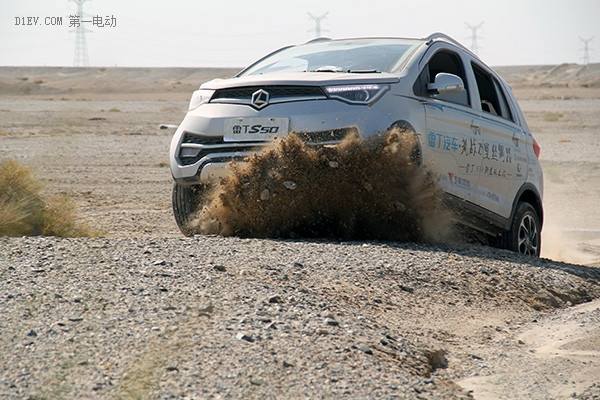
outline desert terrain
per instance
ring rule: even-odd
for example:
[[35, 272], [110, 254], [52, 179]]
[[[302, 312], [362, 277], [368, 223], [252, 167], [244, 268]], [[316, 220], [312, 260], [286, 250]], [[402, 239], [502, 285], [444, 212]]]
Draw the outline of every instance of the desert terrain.
[[544, 172], [544, 222], [541, 260], [478, 245], [306, 240], [266, 240], [211, 236], [182, 237], [172, 217], [168, 149], [173, 128], [183, 118], [191, 92], [204, 80], [235, 75], [235, 69], [0, 67], [0, 159], [11, 158], [34, 168], [49, 194], [67, 193], [76, 201], [81, 219], [103, 232], [100, 238], [63, 239], [44, 237], [0, 239], [0, 398], [51, 399], [74, 398], [217, 398], [580, 399], [600, 399], [600, 212], [600, 63], [586, 66], [567, 64], [556, 66], [499, 67], [495, 69], [511, 84], [542, 152], [540, 158]]

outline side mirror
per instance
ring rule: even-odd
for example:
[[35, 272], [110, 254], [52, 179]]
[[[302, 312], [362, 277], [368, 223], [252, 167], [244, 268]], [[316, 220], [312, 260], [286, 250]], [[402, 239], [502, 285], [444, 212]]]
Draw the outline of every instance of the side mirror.
[[461, 92], [465, 89], [463, 80], [458, 76], [453, 74], [445, 73], [438, 73], [435, 78], [434, 82], [427, 85], [427, 88], [430, 93], [435, 94], [445, 95], [452, 94], [456, 94]]

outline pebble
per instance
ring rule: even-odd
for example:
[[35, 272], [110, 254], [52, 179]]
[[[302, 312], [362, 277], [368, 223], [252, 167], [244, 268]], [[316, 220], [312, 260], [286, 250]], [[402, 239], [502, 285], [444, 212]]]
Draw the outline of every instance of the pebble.
[[297, 185], [295, 182], [289, 181], [284, 181], [283, 184], [284, 187], [290, 190], [292, 190], [296, 189]]
[[260, 200], [265, 201], [269, 199], [270, 195], [270, 193], [268, 189], [264, 189], [260, 194]]
[[240, 341], [254, 342], [254, 339], [251, 335], [241, 332], [236, 335], [236, 339]]

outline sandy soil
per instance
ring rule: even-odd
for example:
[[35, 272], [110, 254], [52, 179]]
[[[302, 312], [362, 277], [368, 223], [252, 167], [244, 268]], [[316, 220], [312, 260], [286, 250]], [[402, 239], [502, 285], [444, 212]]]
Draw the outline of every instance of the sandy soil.
[[[166, 238], [181, 236], [172, 218], [170, 196], [171, 180], [167, 163], [167, 153], [172, 130], [159, 128], [159, 124], [176, 124], [183, 118], [191, 91], [208, 78], [232, 76], [237, 70], [217, 69], [142, 69], [0, 68], [0, 158], [10, 157], [36, 168], [49, 193], [68, 192], [76, 200], [82, 218], [103, 231], [107, 237], [145, 236]], [[545, 176], [545, 223], [543, 233], [542, 256], [554, 260], [600, 268], [600, 213], [596, 210], [600, 196], [600, 68], [596, 65], [586, 67], [565, 65], [556, 67], [504, 67], [498, 69], [514, 88], [532, 131], [542, 150], [541, 160]], [[481, 372], [454, 377], [477, 399], [505, 399], [507, 387], [511, 387], [511, 398], [525, 398], [526, 394], [541, 393], [538, 398], [565, 398], [573, 395], [589, 398], [597, 392], [588, 392], [600, 375], [600, 335], [598, 328], [600, 303], [596, 302], [540, 315], [539, 320], [501, 333], [502, 339], [486, 344], [485, 353], [498, 352], [504, 356], [491, 358]], [[462, 328], [466, 334], [473, 326], [467, 322], [448, 317], [434, 322], [459, 333]], [[477, 324], [493, 326], [495, 320], [519, 319], [514, 310], [506, 315], [478, 315]]]

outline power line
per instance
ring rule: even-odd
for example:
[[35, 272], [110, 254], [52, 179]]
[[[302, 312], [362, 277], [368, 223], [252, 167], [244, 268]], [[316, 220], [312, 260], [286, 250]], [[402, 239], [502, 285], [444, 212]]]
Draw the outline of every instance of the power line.
[[583, 63], [584, 65], [588, 65], [589, 63], [589, 43], [595, 38], [593, 37], [589, 38], [591, 39], [587, 39], [587, 40], [580, 37], [579, 38], [580, 40], [584, 42], [584, 49]]
[[[321, 21], [328, 15], [328, 11], [326, 13], [320, 16], [315, 16], [310, 13], [307, 13], [312, 20], [314, 20], [315, 24], [314, 33], [315, 31], [315, 37], [321, 37], [321, 32], [322, 30], [321, 26]], [[325, 31], [327, 31], [327, 29], [323, 29]], [[314, 30], [309, 30], [312, 31]]]
[[477, 30], [480, 29], [484, 22], [482, 22], [475, 26], [465, 23], [469, 29], [471, 29], [472, 33], [471, 38], [471, 50], [473, 53], [478, 55], [478, 50], [479, 52], [477, 41]]
[[[89, 60], [87, 44], [86, 36], [86, 32], [93, 32], [84, 28], [83, 24], [79, 23], [75, 30], [70, 32], [76, 32], [75, 48], [74, 61], [74, 66], [89, 66]], [[84, 15], [83, 10], [83, 5], [87, 0], [68, 0], [77, 3], [77, 12], [76, 16], [81, 19]]]

